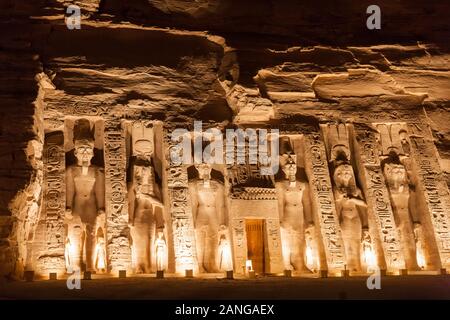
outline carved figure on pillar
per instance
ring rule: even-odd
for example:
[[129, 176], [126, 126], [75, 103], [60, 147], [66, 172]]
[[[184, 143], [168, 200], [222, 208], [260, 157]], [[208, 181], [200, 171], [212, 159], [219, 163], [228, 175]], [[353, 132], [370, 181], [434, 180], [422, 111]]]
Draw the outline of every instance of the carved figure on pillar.
[[345, 252], [346, 262], [346, 266], [349, 271], [356, 272], [362, 271], [361, 262], [361, 252], [363, 247], [367, 248], [372, 245], [372, 240], [370, 235], [368, 226], [367, 205], [364, 199], [362, 192], [357, 186], [354, 171], [350, 161], [351, 157], [348, 132], [347, 127], [343, 122], [338, 124], [329, 124], [328, 129], [329, 153], [333, 176], [334, 186], [334, 194], [337, 213], [341, 229]]
[[345, 251], [347, 267], [350, 271], [357, 272], [361, 272], [361, 247], [363, 240], [366, 244], [371, 243], [368, 227], [367, 205], [363, 199], [362, 191], [357, 187], [352, 166], [346, 162], [340, 162], [338, 159], [333, 176], [335, 188], [334, 191], [337, 213], [339, 218], [341, 228]]
[[164, 236], [164, 232], [160, 230], [160, 231], [157, 232], [157, 237], [155, 241], [156, 264], [157, 271], [161, 271], [165, 269], [165, 264], [167, 253], [167, 245]]
[[224, 187], [222, 183], [211, 179], [211, 172], [212, 168], [210, 164], [202, 163], [195, 166], [198, 173], [198, 178], [192, 179], [189, 183], [189, 187], [192, 204], [192, 212], [194, 221], [194, 225], [196, 237], [197, 255], [200, 272], [218, 272], [218, 267], [217, 263], [218, 245], [219, 241], [218, 236], [219, 231], [226, 230], [225, 218], [224, 195]]
[[91, 165], [91, 161], [94, 155], [94, 147], [93, 130], [90, 129], [90, 122], [86, 119], [79, 119], [74, 126], [74, 141], [75, 149], [74, 154], [77, 160], [77, 163], [68, 167], [66, 171], [66, 192], [67, 196], [66, 203], [66, 215], [65, 222], [67, 226], [67, 232], [70, 251], [69, 255], [70, 259], [70, 265], [74, 270], [81, 269], [82, 265], [83, 255], [85, 256], [85, 270], [90, 271], [94, 271], [94, 255], [96, 243], [95, 239], [98, 222], [105, 220], [105, 190], [104, 173], [103, 169], [94, 165]]
[[163, 206], [160, 188], [156, 181], [156, 177], [153, 162], [154, 150], [153, 145], [153, 132], [151, 124], [137, 122], [132, 125], [132, 139], [131, 180], [128, 187], [129, 205], [129, 222], [131, 230], [134, 260], [136, 273], [150, 273], [152, 269], [152, 261], [157, 261], [151, 255], [156, 254], [156, 250], [152, 250], [153, 244], [157, 241], [157, 237], [160, 233], [164, 234], [165, 224], [163, 214]]
[[420, 241], [421, 226], [414, 202], [415, 197], [410, 195], [415, 191], [409, 180], [407, 171], [396, 152], [391, 152], [391, 155], [383, 162], [383, 170], [389, 192], [394, 215], [395, 222], [399, 232], [401, 244], [403, 251], [406, 267], [409, 270], [420, 270], [417, 261], [417, 252], [416, 241]]
[[305, 230], [313, 225], [311, 213], [308, 189], [308, 185], [304, 182], [299, 180], [296, 175], [297, 172], [296, 155], [285, 154], [282, 158], [280, 163], [285, 179], [276, 183], [276, 187], [279, 206], [279, 210], [281, 230], [281, 236], [284, 265], [286, 270], [294, 270], [300, 272], [312, 272], [306, 265], [306, 247]]

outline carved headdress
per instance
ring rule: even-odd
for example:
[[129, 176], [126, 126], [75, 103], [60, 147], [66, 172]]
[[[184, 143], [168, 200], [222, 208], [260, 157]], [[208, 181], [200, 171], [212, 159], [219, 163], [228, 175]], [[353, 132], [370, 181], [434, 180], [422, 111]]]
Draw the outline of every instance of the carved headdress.
[[76, 120], [74, 124], [73, 135], [73, 140], [75, 145], [83, 144], [87, 144], [93, 147], [94, 145], [94, 134], [95, 130], [94, 125], [91, 129], [91, 126], [90, 121], [84, 118], [83, 118]]

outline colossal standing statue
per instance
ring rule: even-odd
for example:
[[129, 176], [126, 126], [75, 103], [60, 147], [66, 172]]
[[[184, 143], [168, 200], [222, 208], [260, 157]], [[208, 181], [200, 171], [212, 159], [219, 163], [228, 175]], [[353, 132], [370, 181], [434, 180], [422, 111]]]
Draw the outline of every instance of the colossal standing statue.
[[406, 266], [407, 270], [420, 270], [417, 261], [417, 250], [416, 241], [420, 239], [418, 235], [420, 232], [420, 222], [416, 210], [416, 206], [413, 202], [415, 197], [411, 197], [412, 189], [410, 185], [406, 168], [401, 162], [397, 154], [393, 153], [384, 164], [383, 170], [389, 192], [394, 215], [395, 222], [399, 232]]
[[310, 228], [313, 224], [310, 208], [310, 204], [307, 184], [297, 179], [296, 174], [297, 172], [296, 155], [285, 155], [281, 165], [283, 171], [285, 175], [285, 180], [276, 183], [277, 197], [278, 197], [281, 232], [282, 248], [285, 270], [294, 270], [300, 272], [311, 272], [306, 265], [306, 250], [305, 229]]
[[85, 269], [88, 271], [95, 271], [93, 257], [96, 245], [95, 241], [97, 226], [104, 226], [105, 216], [105, 186], [103, 169], [90, 163], [94, 155], [94, 141], [89, 121], [85, 119], [79, 119], [74, 126], [74, 143], [75, 147], [74, 154], [77, 160], [76, 164], [69, 166], [66, 170], [66, 220], [69, 248], [70, 266], [75, 270], [80, 269], [82, 265], [83, 256], [85, 256]]
[[[346, 261], [346, 268], [352, 272], [358, 272], [362, 271], [361, 260], [361, 252], [363, 248], [368, 252], [367, 249], [372, 248], [373, 243], [370, 235], [368, 226], [367, 205], [363, 198], [362, 192], [357, 186], [354, 171], [350, 162], [351, 158], [349, 134], [346, 123], [340, 123], [336, 124], [329, 124], [327, 128], [329, 156], [332, 169], [334, 188], [334, 194], [337, 214], [341, 229]], [[365, 257], [366, 263], [369, 257]]]
[[195, 166], [198, 172], [199, 177], [189, 182], [189, 187], [192, 204], [192, 209], [196, 238], [198, 263], [200, 272], [218, 272], [217, 262], [218, 244], [218, 235], [220, 231], [226, 230], [224, 210], [224, 188], [222, 183], [211, 179], [211, 164], [200, 164]]
[[132, 180], [129, 184], [128, 188], [129, 204], [129, 222], [131, 229], [133, 251], [136, 273], [150, 273], [152, 268], [152, 254], [156, 254], [156, 248], [154, 248], [155, 236], [164, 231], [163, 205], [159, 186], [156, 182], [153, 164], [153, 133], [152, 128], [143, 123], [138, 122], [133, 124], [132, 131], [132, 161], [131, 174]]
[[368, 230], [367, 207], [363, 197], [361, 190], [357, 187], [352, 166], [345, 162], [339, 164], [338, 162], [333, 175], [335, 187], [334, 191], [337, 211], [340, 223], [344, 245], [347, 264], [347, 269], [354, 272], [361, 272], [361, 245], [363, 241], [367, 244], [367, 239], [371, 238]]

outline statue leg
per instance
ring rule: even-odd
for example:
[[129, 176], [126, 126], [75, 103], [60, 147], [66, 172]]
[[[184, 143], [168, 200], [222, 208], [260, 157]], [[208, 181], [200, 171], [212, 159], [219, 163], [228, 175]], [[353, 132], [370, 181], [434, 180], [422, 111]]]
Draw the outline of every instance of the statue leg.
[[293, 245], [291, 258], [296, 271], [304, 273], [309, 273], [312, 271], [307, 268], [305, 261], [305, 241], [304, 232], [303, 228], [295, 230], [292, 234], [292, 243]]
[[86, 239], [85, 243], [86, 257], [86, 270], [89, 271], [94, 271], [93, 254], [95, 251], [95, 224], [86, 224], [85, 227], [85, 231]]
[[149, 235], [148, 226], [140, 223], [136, 223], [132, 229], [133, 246], [134, 248], [136, 267], [136, 273], [145, 273], [149, 272]]
[[72, 268], [72, 271], [77, 270], [81, 270], [82, 250], [82, 230], [81, 221], [78, 216], [74, 216], [72, 221], [68, 222], [68, 236], [70, 244], [69, 251], [70, 264]]
[[215, 231], [213, 228], [208, 228], [207, 233], [207, 235], [205, 243], [206, 247], [205, 248], [205, 256], [207, 260], [205, 261], [204, 265], [207, 272], [218, 272], [216, 261], [217, 252], [218, 248], [218, 236], [217, 238], [218, 231], [218, 227]]
[[418, 266], [416, 252], [416, 245], [414, 237], [414, 233], [411, 225], [407, 222], [408, 223], [402, 222], [398, 229], [400, 236], [401, 243], [403, 250], [405, 258], [405, 265], [407, 270], [414, 271], [420, 270], [420, 267]]
[[291, 259], [291, 241], [290, 232], [285, 227], [281, 227], [280, 230], [282, 246], [282, 253], [284, 265], [285, 270], [292, 270]]
[[199, 268], [199, 272], [204, 274], [205, 270], [204, 264], [205, 260], [206, 230], [206, 226], [199, 226], [196, 230], [196, 239], [197, 257]]
[[361, 271], [360, 253], [361, 247], [361, 224], [359, 220], [355, 219], [347, 219], [345, 217], [341, 225], [347, 264], [347, 269], [351, 271]]

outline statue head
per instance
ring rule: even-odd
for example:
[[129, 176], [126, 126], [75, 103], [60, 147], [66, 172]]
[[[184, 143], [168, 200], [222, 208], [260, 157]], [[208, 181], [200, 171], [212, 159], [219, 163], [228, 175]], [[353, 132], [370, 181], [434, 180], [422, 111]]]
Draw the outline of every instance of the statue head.
[[406, 181], [407, 177], [407, 174], [405, 166], [401, 164], [389, 163], [387, 163], [384, 168], [384, 171], [387, 177], [396, 180], [402, 180]]
[[333, 176], [334, 180], [335, 183], [338, 188], [355, 188], [356, 184], [353, 169], [351, 165], [347, 163], [344, 163], [339, 165], [335, 168]]
[[164, 232], [160, 230], [157, 232], [157, 239], [160, 240], [164, 240]]
[[153, 153], [153, 147], [150, 140], [145, 139], [139, 139], [134, 142], [133, 150], [134, 154], [135, 157], [144, 160], [149, 161], [152, 159]]
[[151, 166], [139, 165], [134, 164], [133, 169], [133, 180], [135, 184], [134, 187], [136, 194], [142, 194], [149, 195], [153, 194], [154, 180], [154, 176], [153, 171]]
[[84, 139], [80, 140], [75, 140], [74, 144], [75, 144], [74, 154], [77, 159], [78, 166], [87, 167], [91, 165], [91, 161], [94, 155], [94, 142], [90, 140]]
[[297, 180], [296, 179], [297, 167], [295, 156], [289, 155], [288, 156], [285, 161], [284, 160], [281, 167], [287, 179], [292, 182]]
[[196, 164], [195, 167], [198, 172], [199, 178], [203, 180], [208, 181], [211, 179], [211, 172], [212, 168], [211, 164], [206, 163], [202, 163], [200, 164]]
[[399, 136], [401, 141], [403, 142], [407, 142], [408, 137], [407, 134], [406, 130], [402, 129], [399, 132]]
[[73, 132], [74, 140], [74, 148], [75, 146], [74, 154], [77, 159], [78, 165], [85, 167], [90, 166], [92, 159], [94, 155], [94, 128], [91, 128], [91, 122], [87, 119], [82, 118], [76, 120], [74, 124]]

